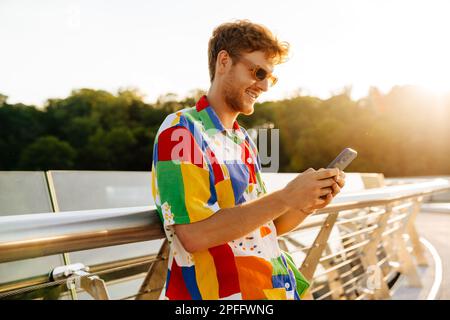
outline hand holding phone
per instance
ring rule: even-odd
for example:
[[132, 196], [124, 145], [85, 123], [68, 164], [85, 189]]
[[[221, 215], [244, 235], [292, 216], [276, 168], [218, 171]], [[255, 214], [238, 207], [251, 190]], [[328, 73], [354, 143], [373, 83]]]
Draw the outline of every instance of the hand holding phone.
[[[354, 150], [350, 148], [345, 148], [327, 167], [327, 169], [332, 168], [337, 168], [341, 170], [342, 171], [355, 159], [357, 155], [357, 151]], [[325, 195], [320, 198], [325, 199], [326, 197]]]

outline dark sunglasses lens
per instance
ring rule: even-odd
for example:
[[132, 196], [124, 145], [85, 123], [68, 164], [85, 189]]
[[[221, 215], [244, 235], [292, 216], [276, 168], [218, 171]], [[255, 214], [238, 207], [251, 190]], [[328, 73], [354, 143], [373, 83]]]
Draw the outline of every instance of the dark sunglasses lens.
[[264, 69], [260, 68], [259, 67], [256, 71], [255, 75], [258, 80], [261, 81], [265, 79], [267, 75], [267, 73]]

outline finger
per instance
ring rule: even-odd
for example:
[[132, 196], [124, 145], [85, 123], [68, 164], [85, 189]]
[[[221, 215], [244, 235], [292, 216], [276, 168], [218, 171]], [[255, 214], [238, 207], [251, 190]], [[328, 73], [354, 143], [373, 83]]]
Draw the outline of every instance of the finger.
[[325, 179], [333, 177], [338, 175], [339, 173], [339, 169], [335, 168], [332, 168], [328, 169], [324, 169], [320, 171], [317, 171], [317, 178], [320, 179]]
[[334, 179], [332, 178], [327, 178], [329, 179], [319, 180], [318, 182], [318, 186], [321, 188], [331, 187], [332, 185], [336, 183]]
[[333, 197], [331, 193], [328, 194], [328, 195], [322, 198], [318, 198], [320, 199], [316, 200], [316, 204], [312, 207], [315, 209], [320, 209], [325, 207], [332, 201]]
[[345, 180], [344, 179], [338, 178], [336, 181], [340, 188], [343, 188], [345, 184]]
[[331, 193], [327, 195], [325, 199], [325, 203], [324, 203], [323, 207], [327, 206], [332, 200], [333, 199], [333, 195]]
[[305, 173], [314, 172], [316, 171], [312, 168], [308, 168], [308, 169], [303, 172]]
[[331, 188], [321, 188], [320, 191], [320, 195], [321, 197], [333, 192], [333, 189]]
[[333, 197], [337, 195], [340, 191], [341, 189], [338, 184], [334, 184], [332, 187], [333, 191], [332, 193]]

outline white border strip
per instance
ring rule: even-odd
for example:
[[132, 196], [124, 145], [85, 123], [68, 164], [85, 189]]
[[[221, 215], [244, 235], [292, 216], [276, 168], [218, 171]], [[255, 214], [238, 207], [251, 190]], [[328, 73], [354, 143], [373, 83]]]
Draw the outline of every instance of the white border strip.
[[437, 251], [433, 245], [427, 240], [423, 237], [420, 237], [420, 242], [428, 249], [432, 256], [435, 262], [435, 273], [434, 282], [430, 291], [426, 299], [427, 300], [436, 300], [437, 295], [439, 291], [442, 281], [443, 270], [442, 266], [442, 262], [440, 257]]

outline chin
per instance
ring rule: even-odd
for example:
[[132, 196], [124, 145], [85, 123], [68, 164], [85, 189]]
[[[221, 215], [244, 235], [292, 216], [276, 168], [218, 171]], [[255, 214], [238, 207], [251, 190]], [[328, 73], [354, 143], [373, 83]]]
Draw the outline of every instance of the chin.
[[254, 113], [254, 107], [253, 105], [250, 107], [245, 109], [242, 113], [245, 115], [250, 115]]
[[250, 115], [254, 113], [254, 103], [250, 104], [244, 102], [241, 104], [240, 113], [246, 115]]

